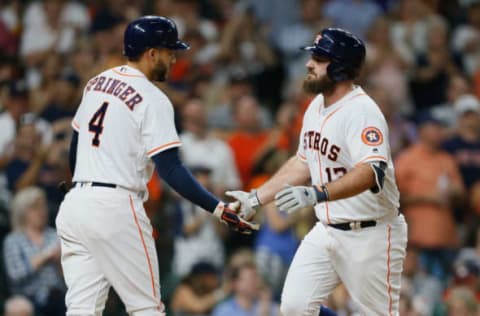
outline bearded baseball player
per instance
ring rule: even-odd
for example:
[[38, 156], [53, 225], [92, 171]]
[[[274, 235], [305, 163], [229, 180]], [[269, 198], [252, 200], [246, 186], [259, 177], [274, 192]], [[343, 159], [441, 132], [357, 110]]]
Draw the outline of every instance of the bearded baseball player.
[[[407, 226], [403, 216], [399, 214], [399, 196], [394, 177], [394, 171], [388, 141], [388, 128], [384, 117], [375, 102], [353, 81], [358, 75], [365, 58], [366, 50], [362, 40], [342, 29], [328, 28], [318, 34], [313, 45], [302, 48], [312, 55], [306, 66], [308, 72], [304, 82], [304, 90], [316, 94], [304, 116], [297, 154], [281, 167], [279, 171], [263, 185], [252, 192], [234, 191], [226, 193], [242, 203], [241, 216], [250, 219], [257, 208], [274, 200], [279, 210], [285, 212], [294, 212], [306, 207], [314, 207], [318, 222], [305, 237], [298, 249], [289, 270], [282, 293], [281, 310], [284, 316], [317, 315], [337, 315], [321, 305], [340, 282], [344, 284], [363, 315], [398, 315], [401, 275], [407, 240]], [[302, 186], [311, 180], [312, 186]]]
[[237, 217], [236, 212], [237, 204], [226, 205], [202, 187], [180, 161], [178, 150], [180, 143], [174, 124], [174, 113], [172, 105], [167, 96], [154, 85], [153, 81], [164, 81], [175, 58], [175, 51], [188, 49], [189, 45], [179, 40], [176, 26], [170, 18], [156, 16], [144, 16], [133, 21], [127, 26], [124, 36], [124, 55], [129, 59], [125, 65], [107, 70], [91, 79], [85, 86], [81, 103], [71, 124], [74, 130], [70, 152], [70, 161], [73, 177], [73, 186], [61, 204], [56, 223], [61, 242], [62, 257], [61, 261], [68, 290], [66, 295], [67, 315], [85, 316], [102, 314], [110, 286], [114, 288], [125, 305], [128, 313], [135, 316], [147, 316], [166, 315], [161, 301], [157, 255], [152, 234], [152, 227], [143, 207], [143, 203], [147, 198], [146, 183], [150, 178], [155, 166], [158, 173], [170, 186], [184, 197], [213, 214], [232, 228], [242, 233], [249, 233], [259, 227]]

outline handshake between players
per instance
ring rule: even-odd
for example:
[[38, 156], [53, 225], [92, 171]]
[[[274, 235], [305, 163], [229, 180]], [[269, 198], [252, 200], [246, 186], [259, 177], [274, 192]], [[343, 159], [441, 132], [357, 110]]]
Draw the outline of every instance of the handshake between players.
[[[241, 233], [247, 234], [251, 234], [253, 230], [259, 230], [259, 224], [252, 221], [261, 204], [256, 189], [249, 192], [239, 191], [227, 191], [226, 195], [236, 200], [235, 202], [224, 205], [224, 209], [218, 206], [214, 213], [219, 219], [233, 229]], [[307, 207], [313, 206], [318, 203], [328, 200], [328, 193], [325, 187], [319, 189], [315, 186], [308, 187], [304, 186], [293, 186], [287, 185], [284, 189], [275, 194], [274, 198], [277, 209], [282, 212], [291, 213]]]

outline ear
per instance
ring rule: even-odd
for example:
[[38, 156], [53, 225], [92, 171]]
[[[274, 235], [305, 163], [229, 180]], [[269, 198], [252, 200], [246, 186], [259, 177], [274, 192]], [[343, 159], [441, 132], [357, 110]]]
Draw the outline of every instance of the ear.
[[149, 57], [149, 59], [154, 59], [155, 57], [155, 49], [151, 48], [149, 48], [147, 52], [147, 53]]

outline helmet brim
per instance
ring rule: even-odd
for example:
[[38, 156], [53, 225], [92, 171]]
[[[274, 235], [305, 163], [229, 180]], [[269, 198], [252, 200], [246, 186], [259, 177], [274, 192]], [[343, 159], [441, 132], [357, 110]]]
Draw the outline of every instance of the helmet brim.
[[171, 49], [176, 50], [186, 50], [190, 49], [190, 46], [186, 43], [182, 41], [178, 40], [172, 47]]
[[326, 57], [330, 58], [331, 57], [329, 53], [320, 47], [315, 45], [313, 46], [308, 46], [300, 47], [301, 50], [307, 51], [311, 53], [312, 55]]

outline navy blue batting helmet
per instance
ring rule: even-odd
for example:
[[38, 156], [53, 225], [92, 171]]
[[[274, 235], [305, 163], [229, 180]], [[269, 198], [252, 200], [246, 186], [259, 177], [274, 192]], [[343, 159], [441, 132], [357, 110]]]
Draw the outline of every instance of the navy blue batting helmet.
[[131, 22], [127, 27], [124, 34], [124, 49], [123, 54], [128, 57], [134, 58], [137, 57], [149, 48], [165, 48], [175, 50], [183, 50], [191, 48], [188, 44], [179, 40], [177, 28], [173, 20], [166, 17], [156, 16], [142, 16]]
[[339, 28], [327, 28], [317, 35], [313, 45], [311, 46], [302, 47], [302, 49], [310, 52], [314, 56], [324, 57], [330, 60], [330, 63], [327, 68], [327, 75], [332, 81], [337, 82], [354, 79], [357, 77], [364, 62], [366, 53], [366, 49], [364, 43], [359, 38], [347, 31]]

